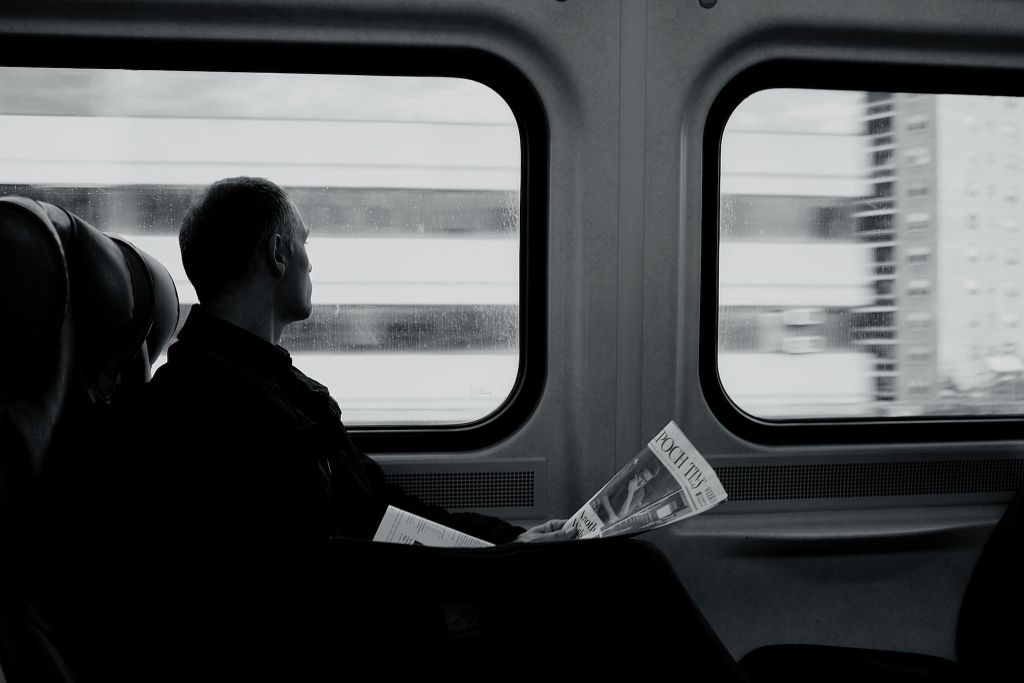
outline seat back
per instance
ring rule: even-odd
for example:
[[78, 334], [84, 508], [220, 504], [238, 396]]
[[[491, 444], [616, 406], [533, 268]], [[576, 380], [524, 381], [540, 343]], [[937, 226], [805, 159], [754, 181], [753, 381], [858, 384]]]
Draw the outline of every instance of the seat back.
[[[314, 645], [297, 657], [287, 657], [282, 675], [293, 680], [342, 680], [354, 670], [349, 652], [390, 652], [373, 660], [373, 672], [384, 678], [420, 677], [461, 680], [490, 675], [512, 679], [567, 671], [584, 680], [608, 674], [609, 667], [628, 662], [649, 678], [677, 677], [682, 670], [688, 678], [726, 683], [747, 683], [735, 661], [684, 588], [667, 557], [655, 545], [633, 538], [596, 539], [546, 543], [511, 543], [485, 548], [439, 548], [334, 538], [328, 548], [329, 576], [318, 576], [318, 601], [329, 617], [312, 632], [302, 633], [303, 642]], [[264, 667], [270, 657], [256, 660]], [[307, 663], [314, 671], [301, 670]]]
[[74, 676], [65, 649], [53, 627], [52, 611], [62, 598], [58, 566], [68, 553], [60, 544], [69, 537], [67, 493], [73, 488], [74, 472], [90, 468], [90, 455], [102, 450], [107, 435], [117, 428], [118, 406], [150, 378], [151, 362], [162, 352], [178, 324], [178, 300], [172, 278], [161, 264], [121, 239], [101, 233], [86, 222], [56, 206], [19, 197], [0, 198], [0, 351], [0, 578], [4, 597], [0, 617], [0, 661], [9, 680], [71, 680]]
[[1019, 675], [1022, 669], [1020, 655], [1024, 645], [1024, 630], [1021, 626], [1021, 620], [1024, 616], [1024, 487], [1020, 487], [986, 542], [964, 594], [958, 619], [956, 643], [958, 662], [969, 669], [980, 680], [990, 677], [1001, 678], [1009, 672], [1018, 671], [1011, 678]]

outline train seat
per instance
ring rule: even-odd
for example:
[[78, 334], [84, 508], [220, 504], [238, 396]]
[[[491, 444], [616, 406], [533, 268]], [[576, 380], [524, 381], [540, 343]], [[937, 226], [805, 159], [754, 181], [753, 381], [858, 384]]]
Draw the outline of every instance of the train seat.
[[[724, 683], [748, 683], [736, 663], [692, 599], [664, 553], [652, 543], [636, 538], [591, 539], [551, 543], [510, 543], [487, 548], [432, 548], [337, 538], [331, 543], [332, 566], [344, 568], [338, 579], [346, 585], [374, 587], [347, 600], [347, 607], [372, 618], [359, 621], [354, 637], [365, 642], [401, 642], [403, 653], [418, 652], [417, 666], [433, 661], [438, 673], [449, 677], [463, 665], [477, 677], [486, 670], [503, 678], [566, 670], [587, 678], [606, 674], [609, 666], [622, 661], [638, 661], [648, 677], [676, 677], [684, 669], [688, 677]], [[429, 622], [423, 615], [440, 608], [445, 617], [439, 630], [410, 632], [402, 624]], [[407, 671], [408, 661], [400, 657], [376, 665], [378, 674]]]
[[1024, 607], [1024, 490], [1023, 486], [1017, 492], [986, 542], [965, 590], [957, 622], [956, 639], [957, 661], [916, 653], [804, 644], [783, 644], [763, 646], [752, 651], [740, 660], [740, 667], [753, 682], [783, 679], [796, 682], [869, 680], [879, 682], [1015, 680], [1022, 674], [1018, 656], [1024, 644], [1024, 633], [1018, 624]]
[[118, 406], [150, 378], [151, 362], [163, 351], [178, 323], [178, 299], [172, 278], [163, 266], [128, 242], [104, 234], [76, 216], [56, 206], [19, 197], [0, 197], [0, 314], [4, 332], [0, 337], [0, 558], [3, 598], [0, 661], [9, 680], [67, 681], [80, 679], [73, 646], [65, 642], [60, 617], [54, 618], [77, 578], [71, 573], [83, 569], [82, 549], [65, 544], [76, 538], [75, 522], [84, 523], [72, 503], [89, 495], [75, 486], [77, 474], [112, 443], [111, 430], [116, 430]]

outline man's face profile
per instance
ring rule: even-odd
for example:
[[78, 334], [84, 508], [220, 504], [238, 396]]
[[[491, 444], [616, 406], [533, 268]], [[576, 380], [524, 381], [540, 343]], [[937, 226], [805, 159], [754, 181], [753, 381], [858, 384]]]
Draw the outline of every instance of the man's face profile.
[[310, 275], [311, 267], [306, 248], [306, 243], [309, 233], [297, 208], [292, 203], [292, 227], [289, 246], [290, 255], [287, 269], [281, 287], [283, 312], [292, 322], [306, 319], [312, 314], [312, 284]]

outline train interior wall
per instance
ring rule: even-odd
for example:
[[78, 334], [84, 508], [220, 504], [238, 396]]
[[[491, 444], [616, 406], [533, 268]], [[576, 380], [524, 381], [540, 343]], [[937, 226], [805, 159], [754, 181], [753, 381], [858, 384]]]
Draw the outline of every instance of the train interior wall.
[[[714, 99], [738, 73], [758, 63], [778, 58], [851, 62], [878, 69], [889, 63], [1023, 68], [1024, 56], [1014, 47], [1024, 26], [1024, 7], [995, 0], [934, 0], [930, 2], [701, 0], [453, 0], [432, 3], [403, 0], [252, 2], [225, 0], [200, 5], [187, 1], [76, 3], [41, 1], [8, 3], [0, 11], [0, 34], [26, 36], [103, 36], [330, 45], [476, 48], [495, 54], [523, 73], [542, 102], [548, 125], [546, 371], [539, 400], [520, 428], [494, 445], [468, 451], [380, 453], [385, 470], [450, 469], [529, 462], [538, 472], [540, 497], [521, 523], [570, 515], [669, 420], [673, 418], [715, 466], [762, 468], [782, 465], [1015, 456], [1020, 441], [768, 445], [739, 437], [723, 424], [702, 393], [699, 346], [701, 295], [711, 268], [702, 258], [704, 189], [715, 166], [704, 154], [705, 125]], [[689, 591], [734, 656], [772, 642], [826, 643], [913, 651], [952, 657], [958, 601], [982, 544], [1009, 495], [955, 495], [774, 498], [728, 502], [710, 513], [644, 536], [665, 551]], [[619, 577], [625, 595], [643, 586], [643, 577]], [[316, 68], [346, 70], [343, 63]]]

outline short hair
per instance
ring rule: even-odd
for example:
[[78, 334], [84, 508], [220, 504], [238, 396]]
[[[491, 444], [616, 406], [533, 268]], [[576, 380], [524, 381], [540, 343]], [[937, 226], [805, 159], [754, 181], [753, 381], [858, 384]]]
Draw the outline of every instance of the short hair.
[[276, 184], [263, 178], [234, 177], [218, 181], [210, 185], [186, 213], [179, 234], [179, 245], [186, 274], [195, 288], [200, 301], [211, 300], [245, 281], [255, 271], [263, 245], [276, 232], [289, 239], [294, 228], [293, 209], [286, 192]]

